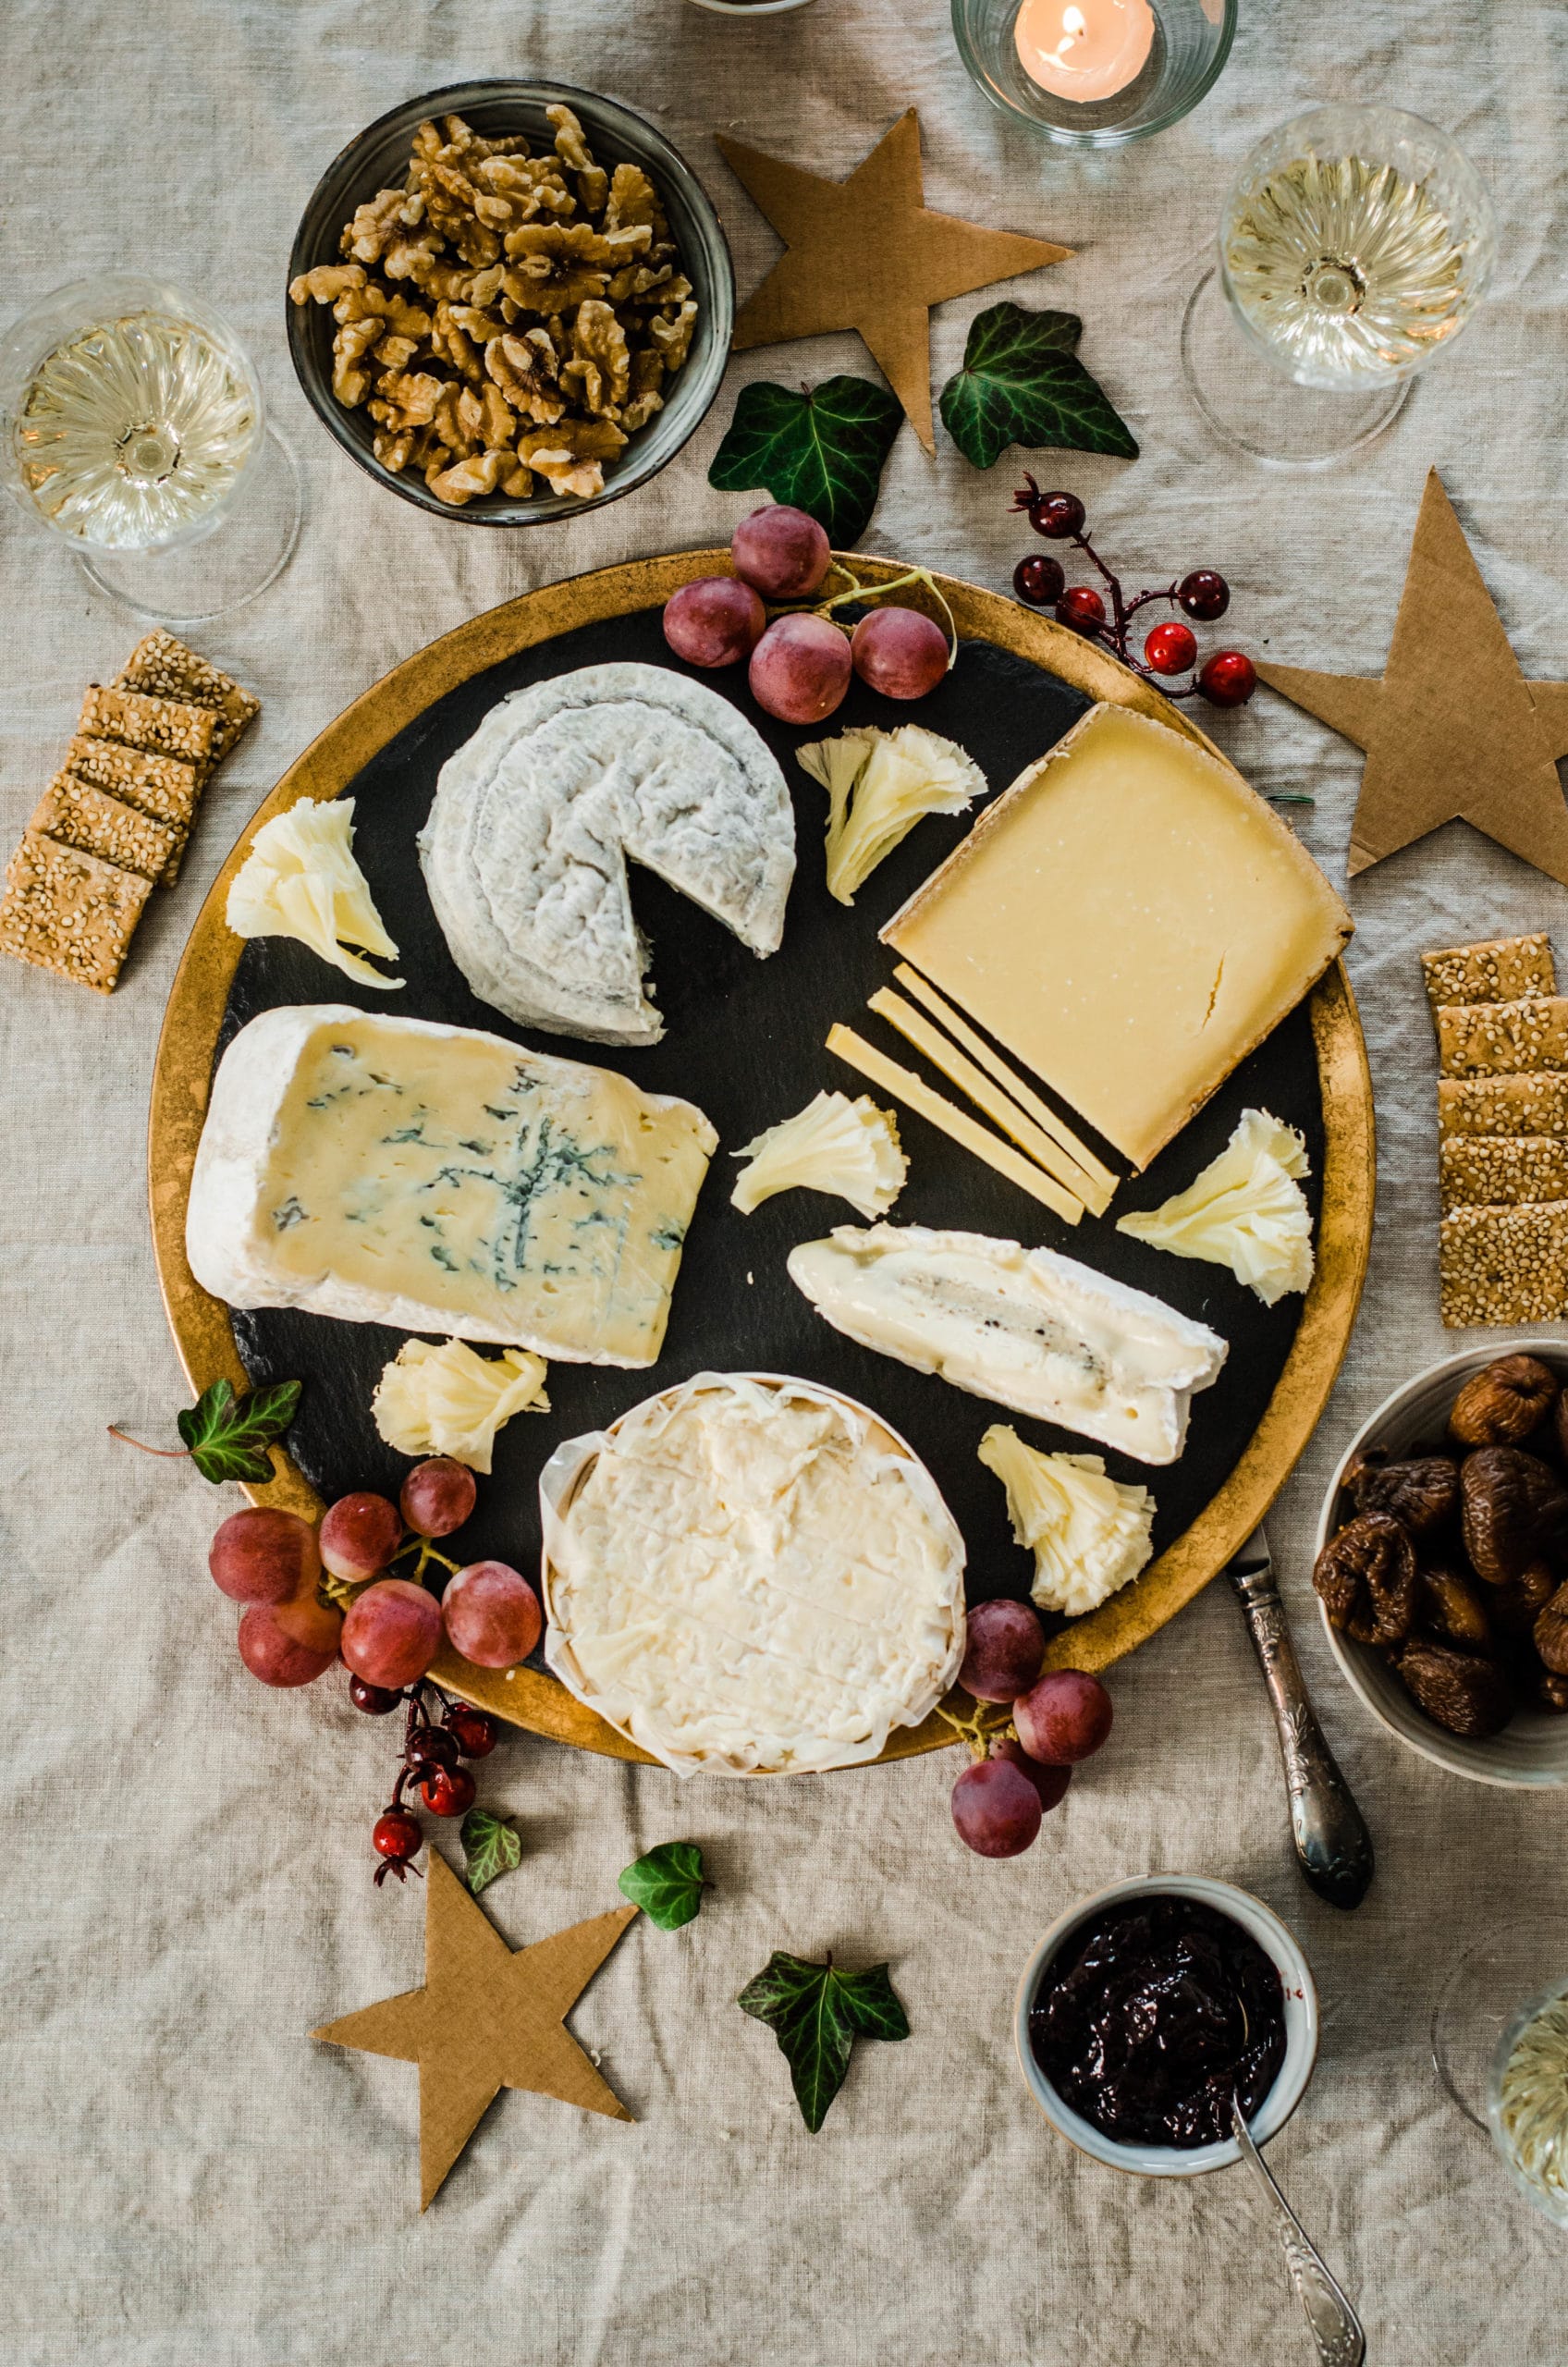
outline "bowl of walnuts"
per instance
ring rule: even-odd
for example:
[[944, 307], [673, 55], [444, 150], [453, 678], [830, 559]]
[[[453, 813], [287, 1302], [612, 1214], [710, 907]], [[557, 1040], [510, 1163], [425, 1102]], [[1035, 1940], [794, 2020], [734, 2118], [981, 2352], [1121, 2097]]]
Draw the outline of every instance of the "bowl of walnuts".
[[554, 521], [621, 497], [654, 477], [688, 441], [716, 399], [733, 327], [733, 275], [719, 219], [695, 175], [663, 134], [619, 103], [563, 85], [491, 80], [451, 86], [395, 108], [357, 136], [326, 168], [307, 206], [290, 253], [287, 311], [289, 351], [304, 394], [335, 439], [369, 473], [416, 508], [473, 525], [511, 526]]
[[1486, 1349], [1464, 1351], [1422, 1372], [1382, 1404], [1354, 1438], [1329, 1489], [1318, 1530], [1314, 1581], [1329, 1645], [1347, 1681], [1378, 1720], [1425, 1758], [1469, 1779], [1513, 1787], [1561, 1786], [1568, 1777], [1568, 1343], [1531, 1341], [1499, 1355]]

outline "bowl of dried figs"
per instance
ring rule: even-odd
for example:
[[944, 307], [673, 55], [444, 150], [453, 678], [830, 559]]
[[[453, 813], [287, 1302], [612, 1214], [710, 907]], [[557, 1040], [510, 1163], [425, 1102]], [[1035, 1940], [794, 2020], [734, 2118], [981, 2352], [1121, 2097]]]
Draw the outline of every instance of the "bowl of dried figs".
[[619, 103], [565, 85], [495, 80], [453, 85], [397, 107], [361, 132], [328, 166], [309, 201], [289, 256], [287, 313], [289, 351], [304, 394], [335, 439], [378, 482], [425, 512], [489, 527], [546, 522], [606, 503], [649, 481], [686, 444], [712, 404], [724, 374], [733, 325], [733, 274], [719, 218], [695, 174], [662, 132]]
[[1568, 1343], [1535, 1340], [1499, 1355], [1488, 1349], [1466, 1350], [1429, 1368], [1397, 1392], [1362, 1427], [1331, 1481], [1319, 1527], [1314, 1580], [1329, 1644], [1349, 1684], [1378, 1720], [1425, 1758], [1472, 1780], [1517, 1788], [1568, 1784]]

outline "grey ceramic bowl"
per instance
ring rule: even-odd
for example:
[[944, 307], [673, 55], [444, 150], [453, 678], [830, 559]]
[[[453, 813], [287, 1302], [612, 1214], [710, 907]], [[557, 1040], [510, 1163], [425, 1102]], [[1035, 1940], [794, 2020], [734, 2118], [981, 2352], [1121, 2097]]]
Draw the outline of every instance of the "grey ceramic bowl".
[[480, 133], [495, 137], [521, 132], [543, 150], [555, 141], [544, 109], [559, 101], [574, 109], [597, 160], [608, 168], [626, 161], [643, 166], [659, 193], [700, 311], [687, 361], [671, 381], [666, 404], [606, 469], [605, 491], [587, 500], [546, 494], [524, 501], [491, 495], [458, 508], [437, 499], [416, 471], [396, 474], [381, 467], [371, 448], [374, 424], [364, 409], [346, 411], [331, 388], [333, 317], [330, 307], [286, 302], [288, 345], [300, 386], [319, 418], [340, 446], [380, 484], [411, 505], [445, 520], [472, 526], [507, 527], [551, 521], [602, 507], [649, 481], [680, 452], [715, 400], [727, 363], [733, 325], [734, 284], [729, 251], [717, 214], [690, 166], [664, 135], [619, 103], [565, 84], [493, 80], [452, 85], [398, 105], [355, 137], [328, 166], [307, 204], [289, 256], [288, 282], [319, 264], [339, 262], [339, 235], [357, 206], [385, 188], [402, 185], [417, 126], [430, 118], [457, 113]]

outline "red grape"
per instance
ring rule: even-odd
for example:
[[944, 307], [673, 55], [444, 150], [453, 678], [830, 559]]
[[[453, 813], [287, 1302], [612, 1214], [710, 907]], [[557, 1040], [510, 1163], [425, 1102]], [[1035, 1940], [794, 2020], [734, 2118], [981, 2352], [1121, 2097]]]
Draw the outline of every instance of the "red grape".
[[1046, 1644], [1038, 1615], [1030, 1605], [1014, 1600], [996, 1599], [979, 1602], [968, 1614], [966, 1651], [957, 1682], [978, 1701], [1011, 1703], [1033, 1686], [1039, 1675]]
[[682, 586], [671, 597], [664, 609], [663, 627], [666, 642], [678, 656], [698, 667], [714, 669], [736, 664], [747, 656], [762, 634], [766, 621], [763, 602], [751, 584], [729, 576], [701, 578]]
[[403, 1579], [383, 1579], [369, 1587], [352, 1604], [343, 1622], [341, 1652], [349, 1669], [369, 1683], [389, 1689], [402, 1689], [424, 1675], [439, 1649], [442, 1628], [440, 1610], [434, 1597], [422, 1587]]
[[855, 627], [850, 644], [852, 667], [872, 689], [897, 700], [912, 700], [925, 696], [939, 683], [949, 669], [949, 644], [940, 626], [924, 612], [908, 607], [892, 606], [872, 609]]
[[461, 1527], [472, 1512], [478, 1492], [473, 1472], [450, 1457], [435, 1457], [419, 1464], [404, 1479], [399, 1499], [400, 1515], [410, 1529], [432, 1539], [444, 1538]]
[[321, 1559], [329, 1572], [345, 1581], [357, 1582], [374, 1576], [386, 1567], [403, 1538], [403, 1524], [397, 1506], [383, 1495], [359, 1490], [337, 1501], [323, 1516], [319, 1539]]
[[341, 1615], [307, 1596], [284, 1605], [250, 1605], [240, 1616], [238, 1649], [247, 1669], [262, 1682], [273, 1686], [292, 1687], [316, 1680], [337, 1661]]
[[989, 1858], [1013, 1857], [1029, 1847], [1038, 1834], [1042, 1817], [1041, 1800], [1032, 1783], [1017, 1768], [1003, 1760], [990, 1759], [971, 1764], [956, 1780], [951, 1796], [952, 1819], [962, 1839], [974, 1853]]
[[1013, 1720], [1022, 1747], [1034, 1759], [1048, 1766], [1072, 1766], [1100, 1749], [1110, 1731], [1113, 1712], [1109, 1695], [1095, 1676], [1072, 1670], [1055, 1670], [1045, 1674], [1033, 1688], [1013, 1703]]
[[1249, 701], [1256, 686], [1256, 670], [1252, 661], [1243, 653], [1231, 649], [1213, 653], [1200, 671], [1197, 681], [1198, 691], [1209, 703], [1223, 708], [1237, 706]]
[[825, 619], [803, 613], [778, 617], [768, 626], [752, 655], [748, 680], [753, 695], [766, 712], [786, 722], [806, 726], [821, 722], [841, 704], [852, 675], [850, 644], [846, 635]]
[[251, 1604], [275, 1604], [287, 1601], [315, 1585], [322, 1564], [314, 1527], [298, 1515], [281, 1509], [257, 1507], [239, 1511], [224, 1521], [215, 1533], [209, 1552], [209, 1571], [219, 1588], [233, 1600]]
[[1039, 1797], [1043, 1813], [1056, 1807], [1065, 1796], [1072, 1779], [1072, 1767], [1045, 1766], [1031, 1759], [1015, 1737], [1000, 1736], [990, 1744], [989, 1756], [1018, 1767], [1034, 1785]]
[[730, 542], [736, 575], [766, 598], [778, 602], [807, 599], [820, 588], [829, 566], [830, 547], [825, 529], [804, 511], [788, 505], [773, 504], [753, 512], [736, 526]]
[[510, 1667], [525, 1659], [537, 1644], [543, 1626], [543, 1613], [537, 1594], [520, 1573], [497, 1561], [484, 1561], [459, 1569], [447, 1583], [440, 1608], [447, 1639], [455, 1650], [479, 1667]]
[[1173, 676], [1186, 670], [1195, 660], [1197, 645], [1190, 628], [1174, 619], [1156, 624], [1145, 639], [1144, 648], [1145, 658], [1154, 671], [1163, 676]]

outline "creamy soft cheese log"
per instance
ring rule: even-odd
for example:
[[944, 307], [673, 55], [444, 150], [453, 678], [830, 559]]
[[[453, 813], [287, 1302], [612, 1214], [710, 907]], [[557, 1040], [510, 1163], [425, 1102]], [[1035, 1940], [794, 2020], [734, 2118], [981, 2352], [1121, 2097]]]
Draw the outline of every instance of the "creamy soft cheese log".
[[546, 1662], [571, 1692], [678, 1773], [821, 1770], [875, 1759], [895, 1727], [919, 1723], [953, 1683], [964, 1649], [963, 1540], [927, 1471], [864, 1409], [804, 1381], [764, 1376], [704, 1374], [634, 1410], [612, 1428], [558, 1448], [540, 1478], [545, 1539]]
[[685, 1101], [644, 1093], [614, 1073], [524, 1050], [486, 1033], [327, 1005], [277, 1008], [251, 1021], [232, 1042], [217, 1069], [193, 1175], [186, 1230], [190, 1268], [202, 1286], [237, 1307], [297, 1306], [327, 1316], [526, 1347], [548, 1358], [642, 1367], [658, 1357], [687, 1227], [717, 1136], [703, 1112]]
[[1337, 956], [1354, 927], [1348, 913], [1289, 828], [1230, 767], [1166, 727], [1119, 706], [1097, 706], [985, 812], [958, 849], [883, 929], [882, 938], [1052, 1087], [1141, 1170], [1246, 1055], [1295, 1005]]
[[649, 953], [632, 917], [626, 863], [648, 868], [726, 926], [760, 958], [778, 950], [794, 865], [793, 811], [781, 770], [758, 733], [730, 702], [705, 685], [655, 666], [619, 662], [572, 671], [505, 697], [442, 768], [429, 820], [418, 842], [431, 902], [452, 953], [475, 994], [522, 1024], [626, 1046], [657, 1041], [663, 1024], [643, 988]]
[[1229, 1352], [1225, 1340], [1161, 1303], [1057, 1253], [964, 1232], [880, 1224], [868, 1229], [839, 1228], [827, 1239], [799, 1245], [787, 1259], [790, 1276], [826, 1320], [851, 1338], [985, 1399], [1049, 1420], [1153, 1465], [1172, 1463], [1184, 1445], [1191, 1395], [1214, 1382]]

